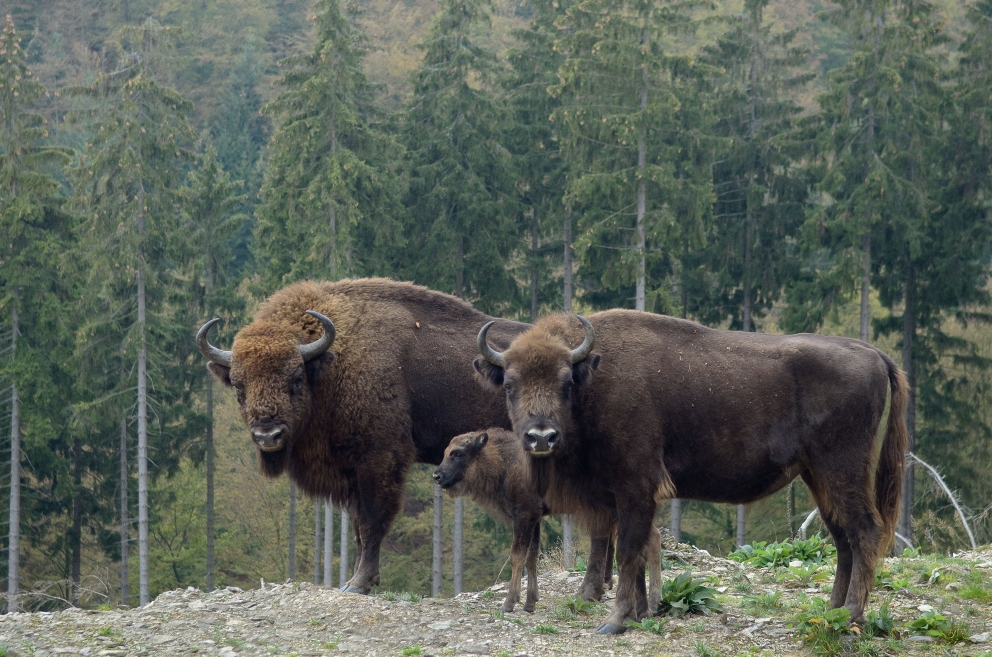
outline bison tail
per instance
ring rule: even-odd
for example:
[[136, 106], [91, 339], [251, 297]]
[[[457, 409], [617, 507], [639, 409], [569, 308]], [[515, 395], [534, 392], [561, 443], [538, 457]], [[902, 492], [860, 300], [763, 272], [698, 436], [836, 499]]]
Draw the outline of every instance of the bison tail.
[[875, 477], [875, 492], [877, 509], [883, 524], [883, 542], [879, 550], [886, 551], [891, 544], [900, 513], [905, 461], [908, 444], [908, 435], [904, 417], [908, 394], [908, 384], [905, 374], [888, 355], [879, 352], [887, 365], [891, 394], [891, 399], [886, 431], [880, 454]]

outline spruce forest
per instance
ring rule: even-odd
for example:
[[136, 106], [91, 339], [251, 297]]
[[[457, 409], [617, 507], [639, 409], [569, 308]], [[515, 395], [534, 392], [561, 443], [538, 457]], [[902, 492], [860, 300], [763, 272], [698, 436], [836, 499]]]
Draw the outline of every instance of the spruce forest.
[[[223, 318], [211, 340], [226, 346], [268, 295], [294, 281], [376, 276], [407, 280], [461, 297], [489, 314], [526, 321], [563, 309], [583, 313], [618, 307], [675, 315], [727, 330], [845, 335], [877, 344], [904, 368], [913, 387], [907, 414], [912, 450], [899, 539], [924, 552], [948, 553], [992, 541], [992, 286], [992, 0], [401, 0], [201, 0], [4, 0], [0, 9], [0, 484], [5, 610], [145, 603], [163, 590], [304, 580], [338, 585], [355, 555], [354, 538], [338, 510], [298, 495], [286, 478], [264, 479], [232, 392], [213, 383], [192, 337], [208, 318]], [[404, 508], [384, 545], [382, 589], [428, 594], [480, 589], [506, 577], [511, 533], [472, 503], [441, 502], [441, 578], [431, 573], [436, 503], [430, 465], [411, 472]], [[740, 544], [825, 532], [801, 479], [748, 509], [691, 501], [661, 505], [656, 524], [672, 528], [682, 541], [724, 555]], [[570, 559], [562, 518], [544, 519], [543, 545], [550, 558]], [[576, 529], [575, 548], [582, 557], [589, 541]]]

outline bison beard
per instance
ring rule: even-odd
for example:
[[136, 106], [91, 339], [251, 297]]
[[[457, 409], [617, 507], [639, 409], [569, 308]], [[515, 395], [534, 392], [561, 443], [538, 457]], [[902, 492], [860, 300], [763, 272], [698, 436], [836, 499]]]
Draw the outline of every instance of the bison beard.
[[[271, 478], [286, 472], [303, 493], [313, 498], [328, 498], [351, 513], [359, 550], [353, 576], [342, 589], [367, 594], [379, 581], [379, 547], [402, 503], [406, 473], [413, 462], [440, 463], [451, 437], [481, 426], [510, 426], [501, 395], [475, 386], [470, 361], [477, 349], [475, 334], [490, 318], [457, 298], [414, 285], [381, 279], [295, 284], [275, 293], [258, 311], [253, 322], [238, 332], [230, 352], [214, 348], [205, 339], [213, 321], [206, 323], [196, 338], [213, 374], [237, 392], [241, 414], [256, 443], [261, 471]], [[499, 320], [494, 343], [504, 345], [529, 325]]]
[[[847, 606], [853, 621], [860, 621], [874, 580], [875, 563], [892, 539], [898, 512], [907, 437], [903, 416], [907, 397], [906, 377], [886, 354], [858, 340], [810, 335], [780, 336], [712, 330], [692, 322], [634, 311], [614, 310], [591, 315], [584, 332], [573, 314], [545, 317], [501, 353], [487, 346], [485, 327], [478, 337], [482, 357], [474, 363], [484, 382], [504, 388], [514, 430], [530, 457], [532, 482], [551, 506], [576, 504], [592, 509], [610, 509], [619, 516], [617, 551], [620, 579], [616, 605], [599, 632], [622, 633], [625, 620], [636, 620], [649, 612], [645, 596], [643, 552], [658, 501], [673, 495], [683, 498], [736, 504], [753, 502], [777, 491], [799, 475], [807, 484], [838, 549], [838, 565], [830, 607]], [[890, 390], [889, 418], [880, 450], [876, 438]]]

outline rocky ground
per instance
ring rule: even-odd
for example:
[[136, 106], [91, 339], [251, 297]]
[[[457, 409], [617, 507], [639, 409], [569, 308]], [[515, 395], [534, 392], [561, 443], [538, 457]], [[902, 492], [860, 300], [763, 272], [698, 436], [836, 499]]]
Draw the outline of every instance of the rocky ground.
[[[837, 633], [835, 645], [804, 643], [797, 635], [797, 621], [815, 616], [815, 599], [829, 597], [829, 567], [809, 580], [786, 569], [753, 568], [682, 545], [665, 555], [673, 571], [690, 570], [718, 591], [725, 613], [669, 618], [646, 629], [632, 628], [620, 636], [600, 636], [592, 630], [607, 614], [613, 597], [586, 609], [568, 603], [582, 577], [581, 573], [549, 572], [540, 575], [541, 600], [535, 614], [499, 612], [506, 584], [476, 593], [464, 593], [453, 599], [421, 599], [415, 595], [385, 592], [370, 596], [346, 594], [305, 583], [270, 585], [247, 591], [231, 588], [206, 594], [194, 589], [165, 592], [144, 608], [124, 610], [77, 610], [0, 616], [0, 657], [75, 655], [219, 655], [225, 657], [240, 655], [493, 655], [689, 655], [705, 657], [810, 655], [817, 651], [868, 655], [974, 655], [992, 657], [992, 548], [951, 558], [932, 556], [888, 559], [880, 577], [882, 586], [871, 600], [873, 610], [886, 600], [894, 621], [892, 633], [876, 638]], [[941, 616], [952, 622], [956, 631], [926, 634], [918, 619]]]

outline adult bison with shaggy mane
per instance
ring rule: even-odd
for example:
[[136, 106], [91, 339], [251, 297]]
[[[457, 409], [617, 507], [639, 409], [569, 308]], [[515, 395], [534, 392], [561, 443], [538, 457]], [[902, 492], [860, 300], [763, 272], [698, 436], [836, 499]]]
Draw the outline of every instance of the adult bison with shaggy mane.
[[[482, 356], [474, 364], [487, 383], [504, 389], [513, 428], [530, 457], [531, 476], [551, 506], [612, 506], [619, 518], [617, 553], [620, 576], [616, 605], [599, 632], [622, 632], [625, 621], [646, 615], [643, 552], [658, 501], [671, 496], [724, 503], [751, 503], [775, 492], [800, 475], [809, 488], [838, 549], [838, 564], [830, 607], [847, 606], [852, 621], [860, 621], [874, 580], [875, 563], [891, 540], [898, 515], [907, 438], [903, 415], [908, 391], [904, 375], [886, 354], [859, 340], [811, 335], [778, 336], [713, 330], [692, 322], [637, 311], [612, 310], [585, 317], [550, 315], [514, 339], [503, 353], [487, 343], [488, 324], [477, 336]], [[891, 401], [887, 426], [880, 445], [876, 437], [890, 391]]]
[[[255, 443], [262, 472], [272, 478], [285, 472], [305, 494], [315, 498], [331, 498], [334, 504], [348, 509], [354, 520], [359, 552], [353, 577], [342, 589], [366, 594], [379, 580], [380, 545], [401, 505], [407, 471], [414, 462], [440, 463], [451, 437], [482, 426], [510, 426], [500, 394], [477, 386], [469, 361], [476, 352], [475, 333], [491, 318], [457, 298], [418, 286], [381, 279], [297, 283], [277, 292], [260, 307], [253, 322], [238, 332], [230, 352], [211, 346], [205, 337], [217, 319], [204, 324], [196, 339], [212, 373], [236, 391], [241, 413]], [[505, 344], [529, 325], [499, 319], [494, 328], [494, 342]]]

